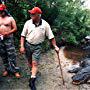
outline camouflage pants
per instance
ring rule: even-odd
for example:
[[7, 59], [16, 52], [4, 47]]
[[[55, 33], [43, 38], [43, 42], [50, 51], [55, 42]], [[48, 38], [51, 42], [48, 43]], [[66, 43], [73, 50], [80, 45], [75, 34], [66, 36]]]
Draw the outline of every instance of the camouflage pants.
[[14, 44], [13, 35], [9, 35], [11, 36], [5, 37], [2, 41], [0, 38], [0, 55], [3, 61], [3, 63], [5, 67], [6, 70], [12, 72], [13, 72], [13, 73], [18, 71], [18, 67], [16, 67], [16, 53]]

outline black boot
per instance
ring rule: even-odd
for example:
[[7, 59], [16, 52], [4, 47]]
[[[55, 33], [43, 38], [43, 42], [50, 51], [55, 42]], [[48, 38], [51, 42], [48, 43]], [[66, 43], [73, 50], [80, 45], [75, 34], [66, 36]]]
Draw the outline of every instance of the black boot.
[[36, 78], [30, 78], [29, 81], [29, 86], [31, 89], [32, 90], [36, 90], [35, 82]]

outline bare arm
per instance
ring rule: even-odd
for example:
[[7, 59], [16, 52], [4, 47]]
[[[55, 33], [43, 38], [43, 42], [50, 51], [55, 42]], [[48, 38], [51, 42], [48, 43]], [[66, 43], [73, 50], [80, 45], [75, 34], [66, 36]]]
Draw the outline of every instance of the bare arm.
[[25, 39], [25, 37], [21, 36], [20, 43], [20, 47], [24, 47]]
[[11, 19], [11, 24], [12, 30], [9, 31], [8, 34], [11, 34], [17, 31], [16, 21], [12, 18]]
[[58, 46], [56, 44], [56, 42], [55, 38], [52, 38], [51, 41], [51, 42], [54, 47]]
[[58, 51], [59, 53], [59, 49], [57, 45], [56, 46], [56, 41], [54, 37], [53, 39], [52, 37], [51, 42], [54, 47], [57, 53]]
[[26, 34], [27, 32], [27, 23], [25, 23], [23, 30], [21, 34], [20, 45], [20, 51], [21, 53], [25, 53], [25, 46], [24, 48]]
[[21, 36], [20, 43], [20, 51], [21, 53], [25, 53], [25, 49], [24, 45], [25, 41], [25, 37]]

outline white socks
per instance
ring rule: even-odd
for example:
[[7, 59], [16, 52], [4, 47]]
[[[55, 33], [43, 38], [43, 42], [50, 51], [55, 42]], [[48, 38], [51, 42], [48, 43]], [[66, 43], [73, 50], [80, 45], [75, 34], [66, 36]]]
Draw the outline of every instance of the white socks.
[[31, 78], [36, 78], [36, 76], [35, 75], [31, 75]]

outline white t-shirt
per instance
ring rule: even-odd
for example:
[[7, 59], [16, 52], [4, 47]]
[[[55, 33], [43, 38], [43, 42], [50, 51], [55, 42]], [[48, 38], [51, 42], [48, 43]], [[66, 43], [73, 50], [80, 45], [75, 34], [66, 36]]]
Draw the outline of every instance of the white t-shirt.
[[32, 19], [31, 19], [29, 20], [25, 23], [22, 33], [21, 34], [21, 36], [27, 37], [26, 38], [26, 39], [29, 43], [34, 44], [38, 44], [43, 42], [45, 38], [45, 36], [47, 36], [49, 40], [50, 39], [54, 38], [54, 36], [50, 27], [50, 26], [45, 20], [41, 19], [42, 21], [41, 26], [40, 24], [37, 28], [35, 25], [35, 23], [34, 25]]

